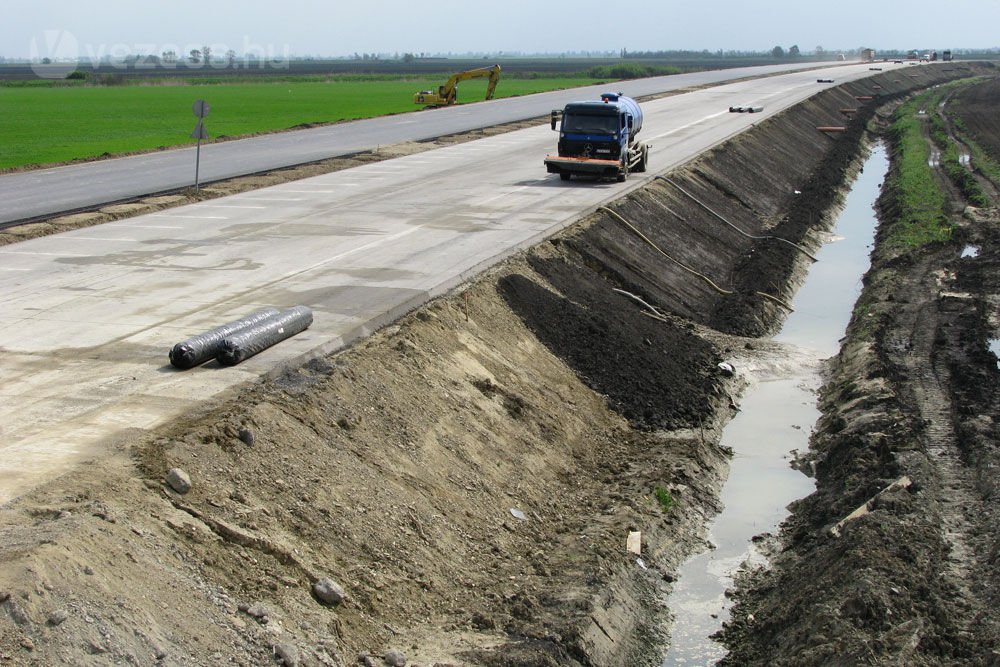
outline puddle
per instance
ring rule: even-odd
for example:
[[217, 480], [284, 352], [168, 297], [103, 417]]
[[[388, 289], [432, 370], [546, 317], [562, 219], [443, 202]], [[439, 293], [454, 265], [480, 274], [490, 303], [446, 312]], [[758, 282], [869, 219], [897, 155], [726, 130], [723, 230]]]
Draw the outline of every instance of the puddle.
[[727, 654], [724, 648], [710, 638], [729, 617], [730, 602], [724, 592], [733, 586], [733, 576], [742, 564], [766, 565], [766, 558], [754, 547], [753, 536], [774, 531], [787, 514], [787, 504], [814, 491], [814, 481], [789, 466], [793, 450], [805, 451], [818, 414], [815, 395], [821, 384], [821, 361], [836, 354], [861, 288], [861, 280], [868, 267], [876, 224], [873, 206], [889, 164], [882, 146], [875, 148], [850, 192], [835, 226], [835, 235], [820, 250], [806, 280], [792, 302], [795, 309], [774, 341], [788, 347], [779, 363], [752, 371], [753, 385], [743, 397], [738, 414], [725, 429], [721, 442], [734, 450], [730, 474], [720, 496], [725, 507], [709, 528], [709, 539], [714, 548], [693, 557], [682, 566], [668, 604], [675, 618], [671, 644], [662, 667], [712, 665]]
[[973, 245], [966, 245], [961, 254], [961, 258], [975, 258], [979, 256], [980, 252], [980, 247]]

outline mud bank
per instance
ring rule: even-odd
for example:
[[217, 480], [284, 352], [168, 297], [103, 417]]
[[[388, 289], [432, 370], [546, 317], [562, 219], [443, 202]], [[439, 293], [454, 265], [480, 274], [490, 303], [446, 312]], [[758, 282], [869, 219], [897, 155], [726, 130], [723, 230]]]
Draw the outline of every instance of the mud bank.
[[[109, 444], [108, 455], [4, 507], [0, 515], [0, 659], [13, 664], [380, 664], [390, 650], [404, 654], [408, 664], [557, 665], [658, 665], [670, 612], [662, 604], [677, 566], [702, 542], [728, 462], [717, 438], [741, 387], [717, 365], [754, 353], [755, 337], [774, 329], [861, 146], [866, 126], [882, 122], [869, 95], [893, 96], [967, 73], [923, 66], [826, 91], [561, 233], [356, 346], [233, 393], [170, 427]], [[183, 495], [163, 482], [169, 468], [184, 469], [193, 484]], [[629, 531], [642, 531], [641, 563], [624, 549]], [[843, 123], [848, 131], [827, 136], [815, 127]], [[327, 579], [345, 594], [331, 596]]]
[[[895, 185], [887, 188], [879, 205], [880, 225], [873, 262], [840, 355], [833, 359], [822, 402], [823, 415], [811, 446], [818, 491], [798, 504], [784, 532], [785, 546], [772, 571], [748, 577], [724, 639], [733, 651], [726, 665], [904, 664], [909, 665], [991, 665], [1000, 663], [1000, 627], [995, 611], [1000, 592], [998, 515], [996, 510], [1000, 395], [996, 358], [987, 345], [996, 334], [1000, 284], [997, 279], [1000, 248], [998, 201], [983, 209], [967, 207], [959, 191], [943, 179], [955, 228], [951, 239], [906, 251], [885, 242], [901, 223]], [[990, 128], [993, 116], [979, 121], [969, 103], [956, 109], [996, 159], [997, 139]], [[966, 99], [997, 102], [996, 80], [960, 93]], [[870, 513], [843, 524], [837, 537], [830, 529], [871, 498]], [[969, 244], [978, 250], [975, 256], [962, 256]]]

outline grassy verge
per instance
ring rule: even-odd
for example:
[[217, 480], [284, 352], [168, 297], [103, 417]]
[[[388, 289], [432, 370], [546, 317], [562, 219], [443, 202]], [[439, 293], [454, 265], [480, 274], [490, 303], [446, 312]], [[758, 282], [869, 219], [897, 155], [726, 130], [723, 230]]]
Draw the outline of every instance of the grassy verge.
[[[309, 124], [358, 119], [419, 110], [412, 98], [419, 90], [436, 89], [445, 79], [427, 78], [357, 80], [350, 78], [318, 81], [274, 81], [263, 83], [211, 84], [174, 81], [167, 85], [93, 86], [34, 86], [0, 87], [0, 169], [84, 159], [189, 144], [196, 120], [190, 109], [196, 99], [205, 99], [212, 107], [205, 124], [212, 138], [245, 136]], [[496, 97], [514, 96], [597, 83], [593, 78], [511, 79], [501, 79]], [[462, 103], [483, 100], [486, 89], [485, 79], [461, 83], [459, 98]]]
[[920, 112], [931, 107], [937, 92], [922, 94], [903, 105], [896, 111], [890, 133], [896, 154], [897, 166], [890, 174], [886, 186], [896, 209], [896, 221], [889, 230], [884, 241], [893, 252], [903, 252], [931, 243], [945, 241], [951, 238], [953, 227], [947, 216], [947, 196], [936, 180], [929, 165], [930, 149], [922, 131]]

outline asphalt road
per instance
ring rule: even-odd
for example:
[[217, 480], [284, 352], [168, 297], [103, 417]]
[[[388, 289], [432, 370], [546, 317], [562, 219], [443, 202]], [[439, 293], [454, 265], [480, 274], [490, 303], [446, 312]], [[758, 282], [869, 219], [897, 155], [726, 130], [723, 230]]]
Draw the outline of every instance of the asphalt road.
[[[515, 251], [534, 244], [585, 214], [761, 120], [823, 89], [814, 72], [801, 72], [723, 85], [644, 103], [643, 137], [653, 145], [648, 174], [633, 174], [626, 183], [569, 181], [545, 173], [543, 157], [554, 148], [556, 134], [544, 125], [231, 196], [0, 247], [0, 504], [85, 459], [106, 451], [107, 443], [135, 429], [149, 429], [191, 411], [224, 390], [291, 363], [340, 348], [466, 280]], [[309, 330], [235, 367], [223, 368], [215, 362], [184, 372], [170, 368], [166, 352], [178, 341], [263, 306], [287, 307], [302, 304], [313, 308], [316, 320]], [[837, 81], [869, 76], [866, 65], [838, 67]], [[728, 114], [733, 102], [763, 105], [763, 114]]]
[[[203, 145], [201, 153], [200, 179], [202, 183], [370, 150], [382, 145], [428, 139], [458, 132], [542, 116], [572, 100], [589, 99], [609, 88], [636, 97], [811, 66], [799, 64], [710, 71], [647, 79], [443, 108]], [[0, 224], [28, 219], [186, 187], [194, 184], [195, 151], [193, 147], [0, 176]], [[205, 123], [211, 132], [212, 117], [210, 113]], [[191, 129], [197, 120], [191, 115]]]

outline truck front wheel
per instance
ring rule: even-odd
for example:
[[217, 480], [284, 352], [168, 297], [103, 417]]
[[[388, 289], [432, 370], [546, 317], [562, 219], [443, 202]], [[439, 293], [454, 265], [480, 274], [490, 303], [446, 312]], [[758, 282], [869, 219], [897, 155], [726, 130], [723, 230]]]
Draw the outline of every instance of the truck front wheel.
[[617, 182], [625, 182], [627, 178], [629, 171], [628, 163], [626, 161], [621, 167], [618, 173], [616, 178]]

